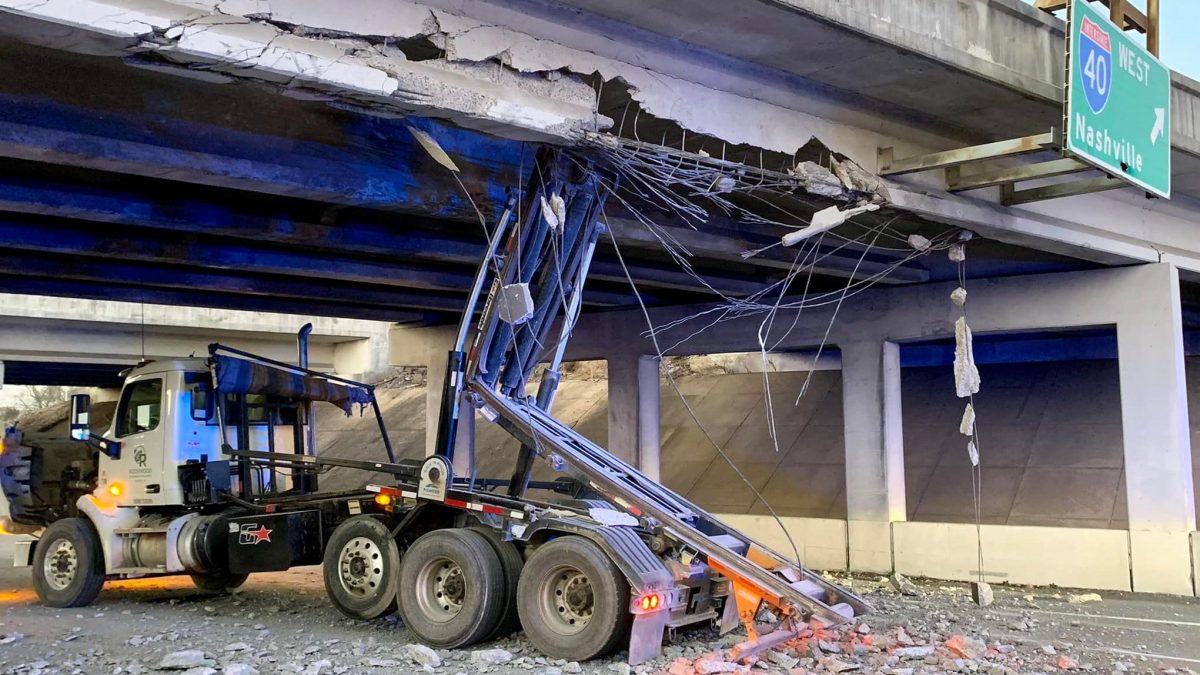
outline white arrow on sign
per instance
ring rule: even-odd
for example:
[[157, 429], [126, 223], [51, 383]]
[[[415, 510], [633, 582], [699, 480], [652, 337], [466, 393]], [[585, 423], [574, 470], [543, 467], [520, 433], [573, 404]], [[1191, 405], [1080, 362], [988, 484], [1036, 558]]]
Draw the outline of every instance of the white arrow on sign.
[[1156, 119], [1150, 135], [1150, 140], [1153, 146], [1165, 130], [1165, 109], [1161, 107], [1154, 109]]

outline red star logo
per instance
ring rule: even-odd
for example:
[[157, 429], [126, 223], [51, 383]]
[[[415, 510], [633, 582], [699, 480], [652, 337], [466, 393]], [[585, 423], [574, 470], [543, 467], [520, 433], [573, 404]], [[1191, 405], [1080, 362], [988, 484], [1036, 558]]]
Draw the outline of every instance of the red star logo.
[[[247, 539], [247, 543], [257, 544], [263, 542], [271, 542], [270, 536], [273, 530], [268, 529], [264, 526], [260, 525], [257, 530], [248, 530], [244, 533]], [[253, 537], [253, 542], [248, 540]]]

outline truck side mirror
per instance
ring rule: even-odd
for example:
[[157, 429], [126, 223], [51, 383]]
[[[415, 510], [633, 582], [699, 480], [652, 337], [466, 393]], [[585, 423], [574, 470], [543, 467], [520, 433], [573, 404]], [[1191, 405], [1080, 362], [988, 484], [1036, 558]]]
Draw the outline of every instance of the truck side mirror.
[[73, 394], [71, 398], [70, 433], [72, 438], [76, 440], [87, 441], [90, 435], [90, 394]]

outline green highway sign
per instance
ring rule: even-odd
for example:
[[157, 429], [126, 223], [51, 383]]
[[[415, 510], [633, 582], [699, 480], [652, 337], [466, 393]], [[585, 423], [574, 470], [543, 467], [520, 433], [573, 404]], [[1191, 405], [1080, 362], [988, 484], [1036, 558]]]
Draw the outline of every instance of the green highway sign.
[[1091, 6], [1087, 0], [1073, 0], [1069, 13], [1070, 26], [1068, 46], [1068, 83], [1066, 95], [1066, 148], [1070, 154], [1163, 198], [1170, 198], [1171, 170], [1170, 98], [1171, 90], [1169, 69], [1112, 23], [1107, 16]]

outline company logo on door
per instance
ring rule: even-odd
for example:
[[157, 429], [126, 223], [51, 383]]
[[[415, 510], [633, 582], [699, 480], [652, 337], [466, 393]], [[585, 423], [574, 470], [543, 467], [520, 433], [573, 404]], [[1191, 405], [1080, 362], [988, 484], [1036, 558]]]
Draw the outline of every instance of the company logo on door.
[[239, 545], [256, 545], [263, 542], [271, 542], [270, 534], [274, 531], [259, 524], [242, 524], [239, 530]]

